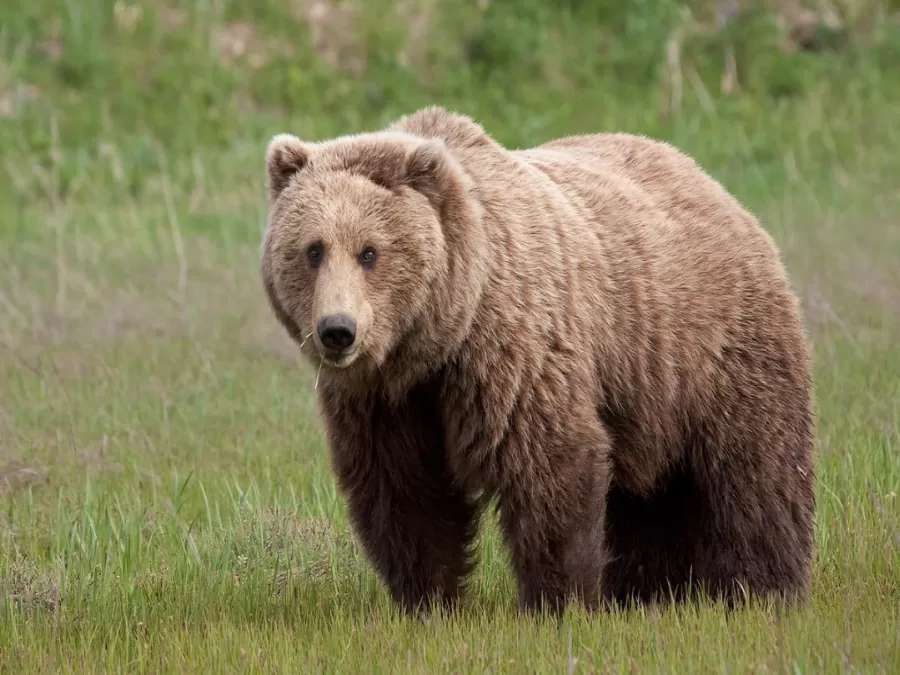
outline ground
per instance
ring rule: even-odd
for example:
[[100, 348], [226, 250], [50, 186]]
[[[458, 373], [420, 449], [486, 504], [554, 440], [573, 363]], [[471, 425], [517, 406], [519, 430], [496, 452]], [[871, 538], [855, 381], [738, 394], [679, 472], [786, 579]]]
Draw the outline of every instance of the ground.
[[[324, 3], [295, 3], [302, 16], [281, 17], [274, 1], [252, 18], [230, 2], [179, 10], [104, 1], [88, 5], [54, 2], [1, 9], [0, 80], [0, 652], [0, 670], [217, 672], [236, 669], [407, 672], [608, 671], [895, 672], [900, 669], [900, 273], [898, 89], [895, 76], [881, 71], [897, 54], [877, 51], [806, 55], [770, 66], [738, 51], [743, 90], [726, 97], [718, 90], [722, 57], [684, 49], [676, 78], [648, 67], [645, 86], [622, 85], [635, 63], [673, 63], [648, 48], [623, 65], [615, 51], [579, 50], [614, 64], [572, 59], [566, 50], [597, 41], [598, 27], [565, 16], [536, 37], [532, 14], [502, 15], [504, 2], [475, 3], [458, 22], [467, 32], [465, 69], [457, 52], [422, 55], [429, 28], [428, 3], [411, 3], [409, 37], [375, 31], [367, 54], [335, 41], [335, 24], [366, 19]], [[319, 138], [371, 128], [433, 100], [475, 115], [506, 144], [523, 146], [569, 132], [616, 128], [664, 137], [694, 155], [756, 212], [781, 247], [805, 310], [813, 346], [819, 435], [819, 525], [812, 599], [807, 608], [784, 617], [762, 607], [733, 614], [709, 605], [589, 618], [575, 608], [561, 624], [521, 618], [495, 522], [487, 521], [470, 595], [458, 618], [425, 626], [399, 619], [347, 531], [346, 515], [333, 483], [313, 394], [316, 372], [302, 365], [266, 307], [258, 277], [258, 243], [265, 213], [264, 154], [267, 138], [281, 130]], [[682, 82], [679, 112], [660, 113], [660, 83]], [[425, 73], [420, 82], [378, 50], [393, 39], [402, 45], [396, 59]], [[306, 43], [287, 22], [315, 27]], [[497, 39], [482, 40], [478, 21], [491, 25]]]

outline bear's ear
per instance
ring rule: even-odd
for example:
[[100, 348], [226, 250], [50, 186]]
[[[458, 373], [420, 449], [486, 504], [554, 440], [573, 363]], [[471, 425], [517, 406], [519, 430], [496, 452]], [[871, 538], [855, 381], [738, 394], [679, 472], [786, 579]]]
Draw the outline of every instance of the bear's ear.
[[438, 211], [451, 186], [459, 173], [459, 169], [442, 140], [435, 138], [427, 140], [418, 146], [407, 156], [405, 171], [405, 183], [428, 198]]
[[305, 167], [309, 160], [309, 149], [299, 138], [290, 134], [278, 134], [272, 138], [268, 146], [266, 157], [268, 176], [268, 188], [270, 200], [274, 201], [287, 186], [292, 176]]

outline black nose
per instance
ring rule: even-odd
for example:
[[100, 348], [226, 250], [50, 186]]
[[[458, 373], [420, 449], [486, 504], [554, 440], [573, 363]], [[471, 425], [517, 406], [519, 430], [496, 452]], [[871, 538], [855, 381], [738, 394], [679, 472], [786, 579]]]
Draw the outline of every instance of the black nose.
[[317, 325], [318, 335], [323, 345], [329, 350], [340, 351], [347, 349], [354, 343], [356, 335], [356, 324], [353, 318], [345, 314], [337, 314], [321, 318]]

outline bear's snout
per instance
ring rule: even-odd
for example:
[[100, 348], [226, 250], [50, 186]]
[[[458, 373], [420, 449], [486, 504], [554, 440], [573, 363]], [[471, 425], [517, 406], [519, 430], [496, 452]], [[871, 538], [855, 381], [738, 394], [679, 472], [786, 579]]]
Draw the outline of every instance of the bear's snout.
[[356, 322], [351, 316], [342, 313], [322, 317], [317, 324], [317, 330], [320, 342], [324, 348], [335, 356], [342, 356], [354, 343], [356, 339]]

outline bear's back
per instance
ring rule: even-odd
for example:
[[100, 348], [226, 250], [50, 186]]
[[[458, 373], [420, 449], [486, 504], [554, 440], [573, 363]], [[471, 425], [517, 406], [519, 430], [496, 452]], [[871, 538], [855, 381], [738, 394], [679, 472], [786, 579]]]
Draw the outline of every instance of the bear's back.
[[543, 157], [556, 167], [569, 173], [567, 184], [575, 184], [579, 175], [599, 175], [615, 180], [618, 189], [631, 193], [639, 193], [641, 199], [651, 203], [668, 217], [686, 224], [716, 223], [720, 227], [727, 225], [747, 233], [759, 231], [756, 219], [718, 182], [702, 169], [696, 161], [670, 144], [643, 136], [626, 133], [597, 133], [565, 137], [549, 141], [532, 149], [517, 152], [527, 163], [540, 162]]
[[692, 311], [698, 321], [721, 326], [727, 317], [737, 322], [739, 314], [764, 310], [755, 306], [749, 297], [774, 291], [787, 292], [786, 277], [775, 242], [750, 212], [690, 157], [666, 143], [627, 133], [604, 133], [561, 138], [527, 150], [512, 151], [515, 157], [549, 177], [599, 238], [610, 266], [607, 272], [621, 275], [621, 288], [643, 279], [653, 285], [657, 303]]

